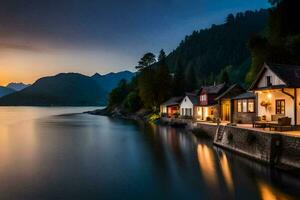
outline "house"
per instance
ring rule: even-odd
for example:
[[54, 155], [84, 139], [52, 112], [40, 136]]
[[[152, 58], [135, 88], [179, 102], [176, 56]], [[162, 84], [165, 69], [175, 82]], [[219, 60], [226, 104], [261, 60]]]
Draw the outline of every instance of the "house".
[[268, 121], [275, 121], [284, 116], [291, 118], [291, 125], [300, 125], [300, 66], [291, 65], [287, 65], [273, 64], [265, 63], [252, 84], [250, 88], [251, 91], [255, 92], [257, 99], [257, 115], [264, 119]]
[[227, 87], [225, 83], [222, 84], [210, 86], [205, 86], [200, 89], [198, 99], [198, 104], [196, 107], [195, 114], [194, 116], [196, 120], [203, 121], [207, 121], [215, 119], [217, 116], [217, 106], [218, 102], [215, 99], [227, 89]]
[[193, 118], [194, 116], [195, 109], [198, 104], [198, 99], [197, 94], [193, 93], [187, 93], [185, 97], [183, 99], [180, 104], [180, 116], [186, 118]]
[[160, 110], [161, 116], [168, 117], [178, 117], [180, 112], [180, 104], [183, 98], [184, 97], [173, 97], [171, 98], [162, 104], [161, 103]]
[[225, 122], [232, 122], [233, 116], [233, 105], [231, 104], [231, 100], [232, 98], [245, 92], [246, 90], [243, 88], [238, 84], [234, 84], [229, 87], [214, 100], [217, 101], [217, 110], [216, 117], [222, 121]]
[[247, 124], [251, 124], [255, 118], [256, 116], [256, 95], [252, 92], [246, 92], [232, 98], [231, 99], [232, 116], [231, 121], [232, 123]]

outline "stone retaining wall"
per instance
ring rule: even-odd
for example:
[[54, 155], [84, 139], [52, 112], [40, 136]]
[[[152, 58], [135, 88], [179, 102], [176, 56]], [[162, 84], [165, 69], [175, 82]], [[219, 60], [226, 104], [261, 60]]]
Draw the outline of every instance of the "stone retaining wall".
[[[266, 163], [272, 163], [272, 135], [268, 133], [260, 132], [248, 129], [244, 129], [236, 127], [225, 126], [220, 126], [221, 131], [224, 127], [223, 133], [218, 133], [215, 136], [214, 143], [219, 146], [226, 148], [244, 155]], [[220, 136], [218, 134], [224, 134]]]
[[300, 169], [300, 137], [294, 137], [277, 133], [270, 133], [263, 131], [255, 130], [244, 128], [232, 126], [226, 126], [220, 125], [219, 128], [216, 124], [202, 123], [195, 123], [190, 120], [178, 119], [168, 119], [168, 123], [173, 124], [184, 123], [188, 129], [194, 130], [198, 129], [205, 132], [210, 137], [214, 139], [214, 144], [221, 147], [225, 148], [243, 155], [257, 160], [271, 165], [282, 167], [282, 166], [291, 168]]
[[286, 136], [282, 136], [281, 140], [282, 144], [281, 142], [280, 154], [278, 162], [279, 165], [289, 166], [291, 167], [300, 169], [300, 138], [298, 137]]
[[253, 130], [239, 127], [229, 126], [219, 126], [220, 131], [218, 131], [218, 126], [204, 123], [198, 123], [196, 127], [200, 128], [208, 134], [214, 137], [214, 144], [221, 147], [225, 148], [243, 155], [257, 160], [271, 165], [280, 167], [296, 169], [300, 170], [300, 137], [295, 137], [282, 134], [278, 133], [270, 133], [263, 131]]

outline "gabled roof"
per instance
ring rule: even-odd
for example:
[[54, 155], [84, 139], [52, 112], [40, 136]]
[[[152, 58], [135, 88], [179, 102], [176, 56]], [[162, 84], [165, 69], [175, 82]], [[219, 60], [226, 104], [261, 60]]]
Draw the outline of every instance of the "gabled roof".
[[234, 84], [232, 85], [226, 90], [218, 96], [215, 100], [217, 101], [223, 98], [231, 98], [236, 96], [240, 94], [246, 92], [244, 91], [247, 91], [238, 84]]
[[232, 98], [232, 99], [236, 100], [241, 99], [255, 99], [256, 97], [256, 95], [254, 93], [250, 92], [245, 92], [247, 93], [243, 93], [237, 96]]
[[261, 77], [267, 69], [271, 70], [277, 76], [286, 84], [286, 87], [300, 87], [300, 66], [298, 65], [291, 65], [277, 64], [265, 63], [263, 67], [257, 76], [255, 80], [250, 87], [249, 90], [253, 90], [257, 85], [261, 78]]
[[189, 98], [193, 105], [198, 105], [199, 101], [198, 103], [198, 97], [196, 93], [186, 93], [186, 96]]
[[179, 105], [183, 99], [183, 97], [173, 97], [171, 98], [162, 104], [160, 105], [164, 106], [168, 106]]
[[201, 91], [204, 91], [208, 94], [218, 94], [224, 90], [226, 86], [226, 84], [224, 83], [220, 84], [211, 86], [203, 86], [201, 89]]

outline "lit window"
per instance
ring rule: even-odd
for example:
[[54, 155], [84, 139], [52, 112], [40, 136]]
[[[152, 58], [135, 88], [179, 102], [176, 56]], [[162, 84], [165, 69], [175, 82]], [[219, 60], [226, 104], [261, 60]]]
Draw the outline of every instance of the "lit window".
[[254, 100], [253, 99], [249, 99], [248, 102], [248, 112], [254, 112]]
[[242, 101], [240, 100], [238, 100], [237, 104], [237, 108], [238, 112], [242, 112]]
[[276, 100], [276, 114], [285, 114], [285, 100]]
[[243, 112], [247, 112], [247, 100], [243, 100], [242, 106], [243, 104], [242, 108], [243, 106]]

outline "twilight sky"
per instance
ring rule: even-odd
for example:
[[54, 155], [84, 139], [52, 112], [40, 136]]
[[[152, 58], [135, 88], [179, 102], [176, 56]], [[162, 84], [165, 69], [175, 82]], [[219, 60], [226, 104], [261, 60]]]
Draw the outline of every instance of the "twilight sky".
[[242, 11], [270, 7], [266, 0], [144, 0], [0, 0], [0, 85], [4, 85], [10, 82], [20, 82], [31, 83], [40, 77], [55, 74], [61, 72], [77, 72], [89, 75], [98, 72], [102, 74], [113, 71], [128, 70], [134, 70], [135, 65], [142, 54], [148, 51], [156, 53], [162, 48], [169, 52], [176, 47], [183, 38], [194, 30], [208, 27], [213, 23], [218, 24], [223, 23], [227, 14]]

